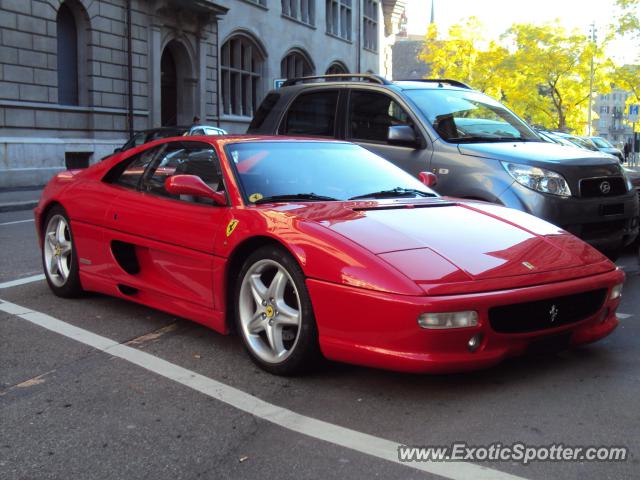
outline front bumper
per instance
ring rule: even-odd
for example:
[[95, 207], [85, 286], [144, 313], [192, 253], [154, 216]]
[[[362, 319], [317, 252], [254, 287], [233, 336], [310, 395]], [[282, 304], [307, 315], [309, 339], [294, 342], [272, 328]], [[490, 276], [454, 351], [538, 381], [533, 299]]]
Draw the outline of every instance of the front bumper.
[[595, 247], [602, 250], [621, 248], [631, 243], [639, 235], [639, 200], [637, 191], [631, 191], [626, 194], [613, 197], [585, 198], [573, 197], [565, 198], [533, 191], [515, 182], [499, 197], [505, 206], [522, 210], [552, 223], [570, 232]]
[[[574, 346], [594, 342], [610, 334], [618, 324], [615, 312], [620, 300], [609, 300], [610, 288], [624, 281], [624, 274], [617, 269], [600, 275], [562, 282], [503, 291], [464, 295], [419, 297], [380, 293], [309, 279], [307, 284], [311, 297], [318, 327], [321, 350], [327, 359], [390, 370], [420, 373], [443, 373], [482, 369], [496, 364], [508, 357], [524, 354], [533, 342], [563, 334], [568, 336], [568, 346]], [[491, 328], [488, 318], [488, 311], [490, 307], [574, 294], [603, 288], [607, 289], [606, 300], [594, 315], [574, 323], [555, 328], [515, 334], [498, 333]], [[475, 310], [480, 314], [478, 327], [443, 330], [428, 330], [420, 328], [417, 323], [418, 315], [425, 312], [441, 312]], [[468, 347], [469, 338], [482, 333], [482, 343], [473, 353]]]

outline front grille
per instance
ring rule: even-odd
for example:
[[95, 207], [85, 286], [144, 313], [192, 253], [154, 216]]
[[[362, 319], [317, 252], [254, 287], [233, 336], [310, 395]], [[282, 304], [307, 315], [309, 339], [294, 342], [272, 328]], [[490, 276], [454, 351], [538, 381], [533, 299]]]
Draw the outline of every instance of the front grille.
[[627, 192], [626, 187], [626, 183], [623, 177], [600, 177], [598, 178], [581, 179], [580, 184], [580, 193], [582, 198], [607, 197], [625, 194]]
[[582, 226], [581, 234], [579, 236], [584, 239], [590, 239], [608, 235], [613, 235], [623, 230], [626, 225], [626, 220], [617, 220], [615, 221], [608, 221], [587, 223]]
[[522, 333], [548, 329], [581, 321], [595, 314], [603, 304], [607, 293], [607, 289], [600, 289], [587, 292], [542, 300], [489, 308], [489, 319], [491, 326], [496, 332], [505, 333]]

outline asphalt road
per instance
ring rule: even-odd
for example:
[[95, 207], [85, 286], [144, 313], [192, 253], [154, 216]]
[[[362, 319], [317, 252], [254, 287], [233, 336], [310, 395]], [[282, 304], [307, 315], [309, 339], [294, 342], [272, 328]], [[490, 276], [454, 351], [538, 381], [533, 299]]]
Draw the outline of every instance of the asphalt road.
[[[626, 269], [627, 281], [620, 311], [626, 315], [615, 334], [594, 345], [555, 356], [517, 358], [485, 371], [459, 375], [418, 376], [333, 364], [306, 378], [278, 378], [258, 370], [243, 352], [238, 338], [219, 335], [194, 323], [121, 300], [92, 294], [78, 300], [63, 300], [52, 295], [43, 280], [0, 289], [0, 299], [51, 317], [39, 316], [54, 325], [72, 325], [90, 332], [75, 340], [32, 323], [21, 316], [0, 311], [0, 477], [4, 479], [106, 479], [367, 478], [441, 478], [416, 469], [416, 464], [400, 464], [386, 459], [398, 454], [394, 451], [371, 455], [343, 445], [364, 440], [372, 450], [376, 444], [447, 445], [461, 440], [471, 445], [524, 443], [529, 445], [628, 446], [630, 457], [626, 462], [537, 462], [526, 466], [510, 462], [486, 462], [486, 478], [502, 478], [500, 471], [529, 479], [617, 479], [640, 478], [640, 356], [636, 355], [640, 334], [640, 279], [637, 253], [630, 251], [617, 263]], [[30, 212], [0, 213], [0, 284], [40, 273], [40, 261]], [[249, 397], [298, 414], [290, 417], [258, 411], [255, 415], [233, 405]], [[86, 345], [93, 333], [128, 347], [120, 356]], [[477, 469], [467, 473], [451, 463], [437, 465], [443, 478], [479, 478]], [[146, 352], [151, 366], [145, 369], [136, 363], [136, 352]], [[164, 360], [182, 368], [180, 375], [173, 375]], [[201, 388], [186, 385], [195, 377]], [[294, 427], [282, 426], [292, 417]], [[236, 395], [220, 401], [229, 391]]]

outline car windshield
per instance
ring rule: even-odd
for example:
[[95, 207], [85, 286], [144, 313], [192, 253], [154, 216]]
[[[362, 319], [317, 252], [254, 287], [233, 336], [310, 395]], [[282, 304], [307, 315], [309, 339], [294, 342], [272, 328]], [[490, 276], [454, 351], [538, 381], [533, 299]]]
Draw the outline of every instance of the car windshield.
[[473, 143], [517, 141], [542, 141], [526, 124], [498, 102], [483, 94], [471, 91], [440, 89], [417, 89], [406, 91], [407, 96], [412, 100], [427, 118], [439, 135], [446, 141], [452, 143]]
[[571, 136], [565, 136], [567, 137], [563, 137], [575, 144], [585, 149], [593, 151], [597, 151], [597, 147], [590, 141], [587, 139], [579, 137]]
[[615, 148], [609, 142], [604, 139], [600, 137], [591, 137], [590, 139], [597, 147], [602, 148]]
[[380, 157], [354, 144], [331, 142], [277, 141], [245, 142], [226, 145], [227, 158], [235, 165], [237, 176], [248, 201], [252, 203], [264, 203], [268, 201], [295, 201], [346, 200], [355, 197], [369, 198], [430, 197], [437, 195], [414, 177]]

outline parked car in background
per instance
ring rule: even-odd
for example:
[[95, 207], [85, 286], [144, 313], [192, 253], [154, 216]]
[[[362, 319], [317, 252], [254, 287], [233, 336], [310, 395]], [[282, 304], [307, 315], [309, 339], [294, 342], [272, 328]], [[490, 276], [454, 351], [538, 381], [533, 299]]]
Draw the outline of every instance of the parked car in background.
[[555, 132], [551, 132], [555, 137], [560, 138], [572, 143], [577, 146], [586, 150], [594, 151], [595, 152], [599, 151], [596, 145], [588, 138], [578, 136], [562, 132], [553, 131]]
[[598, 149], [599, 151], [610, 154], [615, 156], [619, 159], [621, 163], [624, 162], [624, 157], [623, 152], [619, 149], [615, 147], [609, 142], [605, 139], [601, 137], [593, 136], [595, 137], [587, 137]]
[[559, 136], [550, 131], [535, 129], [536, 132], [543, 140], [548, 142], [570, 147], [591, 150], [583, 146], [577, 144]]
[[224, 135], [228, 134], [225, 130], [218, 127], [203, 125], [194, 125], [192, 126], [185, 126], [163, 127], [136, 132], [132, 138], [121, 147], [114, 150], [114, 153], [118, 153], [123, 152], [149, 142], [164, 138], [183, 136], [218, 135]]
[[484, 368], [529, 350], [560, 349], [594, 342], [610, 334], [618, 325], [617, 313], [625, 274], [601, 254], [565, 231], [522, 212], [485, 203], [442, 198], [427, 187], [434, 175], [423, 174], [424, 183], [367, 150], [346, 142], [232, 136], [167, 139], [118, 155], [84, 170], [60, 172], [47, 186], [34, 213], [46, 279], [54, 295], [73, 297], [85, 291], [94, 291], [154, 307], [201, 323], [221, 333], [238, 332], [251, 359], [270, 373], [289, 375], [311, 368], [321, 356], [333, 360], [392, 370], [439, 373]]
[[251, 134], [299, 135], [350, 140], [378, 154], [415, 176], [426, 170], [438, 175], [437, 191], [444, 195], [488, 201], [531, 213], [575, 234], [613, 257], [638, 235], [638, 199], [616, 158], [600, 152], [569, 148], [543, 141], [526, 123], [497, 101], [455, 80], [431, 79], [392, 82], [378, 76], [345, 74], [290, 79], [280, 89], [271, 91], [264, 99], [248, 129]]

